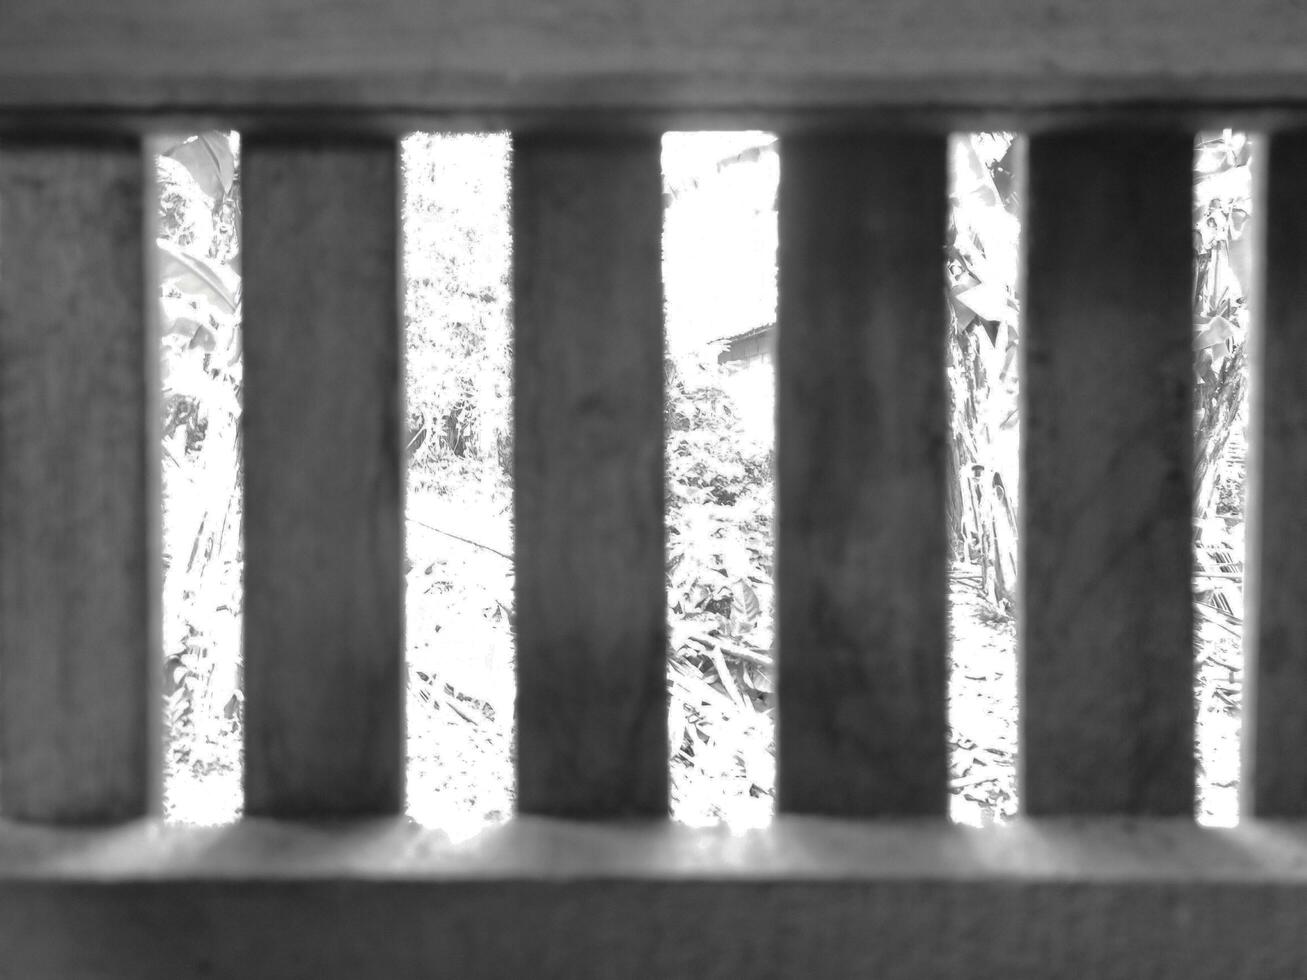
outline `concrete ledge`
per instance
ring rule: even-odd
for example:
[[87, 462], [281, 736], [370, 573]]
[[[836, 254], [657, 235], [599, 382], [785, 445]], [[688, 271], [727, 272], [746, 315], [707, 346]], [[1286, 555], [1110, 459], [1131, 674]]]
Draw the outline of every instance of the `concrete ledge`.
[[318, 0], [228, 0], [219, 6], [203, 0], [115, 0], [6, 0], [0, 7], [0, 107], [118, 109], [246, 107], [412, 109], [464, 112], [599, 107], [659, 109], [802, 109], [879, 104], [914, 107], [1179, 102], [1277, 103], [1307, 100], [1307, 10], [1293, 0], [1237, 4], [1207, 0], [989, 0], [983, 3], [942, 0], [714, 0], [638, 0], [622, 4], [584, 0], [534, 0], [530, 3], [487, 4], [484, 0], [322, 2]]
[[769, 830], [738, 835], [663, 825], [604, 825], [523, 818], [458, 845], [401, 820], [313, 826], [252, 820], [226, 829], [190, 830], [148, 824], [89, 831], [0, 826], [0, 978], [236, 976], [240, 977], [802, 977], [1298, 977], [1307, 974], [1307, 825], [1256, 822], [1234, 829], [1203, 829], [1183, 821], [1034, 821], [983, 831], [940, 824], [861, 823], [783, 818]]

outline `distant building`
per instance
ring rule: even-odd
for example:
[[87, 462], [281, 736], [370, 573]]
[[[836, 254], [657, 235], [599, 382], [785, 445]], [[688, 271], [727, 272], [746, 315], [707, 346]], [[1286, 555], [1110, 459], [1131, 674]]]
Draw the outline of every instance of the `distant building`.
[[726, 344], [718, 357], [718, 364], [747, 366], [759, 361], [770, 361], [773, 347], [774, 324], [769, 323], [729, 337], [720, 338], [719, 342]]

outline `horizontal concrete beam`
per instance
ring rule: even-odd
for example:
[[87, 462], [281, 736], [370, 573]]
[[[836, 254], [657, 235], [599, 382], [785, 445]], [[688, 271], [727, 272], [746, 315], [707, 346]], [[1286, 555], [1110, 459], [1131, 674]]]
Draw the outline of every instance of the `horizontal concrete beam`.
[[983, 831], [936, 822], [852, 822], [784, 817], [768, 830], [733, 835], [656, 823], [616, 825], [523, 818], [460, 844], [401, 820], [320, 825], [249, 821], [226, 828], [198, 830], [139, 824], [111, 830], [75, 831], [0, 825], [0, 976], [25, 978], [223, 976], [292, 978], [460, 976], [777, 977], [1288, 977], [1307, 973], [1307, 825], [1256, 822], [1234, 829], [1206, 829], [1178, 820], [1028, 821]]
[[145, 0], [7, 0], [0, 8], [0, 109], [79, 107], [86, 110], [337, 110], [432, 111], [480, 116], [587, 109], [643, 109], [671, 114], [835, 109], [873, 105], [918, 109], [1070, 106], [1155, 103], [1233, 107], [1307, 102], [1307, 9], [1291, 0], [1236, 4], [1214, 0], [997, 0], [883, 0], [870, 4], [836, 0], [642, 0], [616, 5], [604, 0], [552, 0], [491, 4], [481, 0], [322, 2], [318, 0], [175, 0], [167, 5]]

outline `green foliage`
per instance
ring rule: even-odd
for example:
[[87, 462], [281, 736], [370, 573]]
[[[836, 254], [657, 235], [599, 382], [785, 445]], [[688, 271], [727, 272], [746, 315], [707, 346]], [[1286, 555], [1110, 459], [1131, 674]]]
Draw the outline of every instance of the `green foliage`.
[[1019, 206], [1011, 173], [1016, 153], [1012, 134], [973, 134], [956, 137], [951, 143], [952, 174], [950, 224], [945, 257], [949, 299], [949, 326], [946, 366], [951, 419], [950, 436], [948, 518], [953, 557], [979, 566], [981, 590], [996, 607], [1010, 612], [1016, 601], [1016, 495], [1018, 487], [1019, 332], [1017, 247], [1019, 232]]
[[161, 373], [163, 389], [163, 630], [170, 766], [174, 772], [225, 764], [237, 748], [241, 697], [239, 645], [242, 598], [240, 583], [239, 403], [240, 399], [240, 237], [237, 143], [232, 133], [208, 132], [195, 136], [166, 138], [157, 145], [158, 201], [156, 266], [160, 280]]
[[1194, 478], [1196, 527], [1195, 599], [1200, 642], [1217, 656], [1225, 655], [1234, 643], [1234, 661], [1243, 619], [1243, 597], [1245, 425], [1248, 370], [1248, 310], [1243, 284], [1252, 282], [1253, 256], [1246, 223], [1253, 218], [1252, 170], [1253, 144], [1241, 134], [1226, 131], [1202, 136], [1198, 142], [1193, 209], [1195, 260], [1194, 304], [1195, 412]]
[[760, 621], [763, 595], [769, 603], [772, 583], [771, 532], [773, 491], [772, 452], [754, 447], [744, 438], [735, 405], [721, 385], [720, 368], [706, 360], [716, 354], [711, 350], [667, 361], [667, 515], [669, 603], [674, 617], [733, 641], [747, 640]]
[[753, 824], [769, 815], [774, 776], [769, 664], [773, 599], [772, 522], [774, 492], [772, 451], [746, 439], [737, 407], [725, 389], [715, 350], [710, 347], [666, 360], [668, 598], [672, 657], [669, 669], [673, 800], [676, 817], [694, 824], [724, 819]]
[[428, 432], [420, 442], [411, 486], [453, 489], [427, 472], [464, 470], [470, 480], [488, 463], [500, 471], [499, 479], [506, 479], [511, 448], [511, 376], [509, 290], [511, 232], [508, 214], [509, 143], [506, 134], [456, 135], [418, 133], [405, 140], [402, 161], [404, 179], [407, 403], [411, 430]]

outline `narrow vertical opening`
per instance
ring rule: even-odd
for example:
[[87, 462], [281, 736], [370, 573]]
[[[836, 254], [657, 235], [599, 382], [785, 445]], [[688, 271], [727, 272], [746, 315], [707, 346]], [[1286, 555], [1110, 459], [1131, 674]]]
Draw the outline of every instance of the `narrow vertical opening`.
[[663, 140], [666, 331], [667, 594], [670, 647], [668, 674], [672, 817], [690, 825], [722, 823], [738, 828], [765, 824], [774, 813], [775, 737], [772, 670], [774, 460], [773, 351], [776, 314], [776, 196], [779, 166], [775, 136], [761, 132], [666, 133]]
[[955, 822], [983, 825], [1016, 815], [1017, 685], [1016, 645], [1019, 459], [1019, 192], [1021, 141], [1012, 133], [958, 133], [950, 137], [950, 217], [945, 258], [948, 307], [946, 366], [949, 418], [947, 513], [949, 548], [950, 673], [948, 706], [950, 750], [950, 816]]
[[1194, 273], [1194, 567], [1196, 791], [1198, 821], [1212, 826], [1237, 823], [1243, 679], [1245, 485], [1247, 473], [1248, 340], [1252, 313], [1249, 302], [1254, 272], [1252, 223], [1265, 218], [1254, 213], [1254, 160], [1258, 146], [1248, 134], [1228, 129], [1200, 134], [1196, 140], [1193, 207]]
[[163, 790], [165, 819], [188, 824], [219, 824], [235, 819], [241, 810], [242, 680], [241, 641], [242, 618], [241, 317], [241, 213], [239, 136], [235, 132], [209, 131], [155, 137], [151, 142], [157, 195], [157, 235], [155, 264], [158, 276], [162, 399], [161, 437], [165, 774]]
[[408, 771], [407, 813], [419, 822], [461, 837], [509, 817], [513, 799], [512, 754], [514, 695], [511, 374], [509, 168], [509, 135], [414, 133], [402, 142], [407, 449], [406, 588]]

